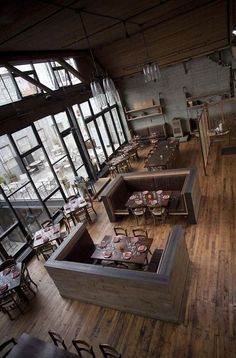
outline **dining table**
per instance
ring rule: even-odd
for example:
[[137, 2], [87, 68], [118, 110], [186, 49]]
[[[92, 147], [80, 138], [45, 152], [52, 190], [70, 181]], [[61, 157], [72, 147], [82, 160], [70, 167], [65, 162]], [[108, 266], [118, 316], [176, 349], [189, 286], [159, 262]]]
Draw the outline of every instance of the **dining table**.
[[16, 290], [20, 287], [21, 281], [22, 267], [22, 263], [20, 262], [16, 262], [15, 264], [6, 268], [2, 271], [0, 273], [0, 295], [6, 294], [12, 290]]
[[55, 241], [59, 244], [61, 243], [60, 236], [60, 223], [56, 224], [50, 225], [37, 231], [34, 233], [33, 242], [33, 248], [38, 248], [36, 247], [42, 246], [49, 243], [50, 242]]
[[10, 358], [75, 358], [79, 356], [66, 350], [60, 349], [53, 344], [48, 342], [43, 341], [38, 338], [32, 336], [27, 333], [23, 333], [17, 340], [17, 344], [11, 350], [7, 357]]
[[133, 192], [132, 194], [129, 198], [125, 205], [126, 208], [133, 209], [140, 207], [148, 207], [146, 206], [155, 207], [163, 207], [167, 208], [169, 204], [170, 198], [171, 200], [172, 191], [160, 190], [155, 191], [151, 191], [145, 190], [147, 191], [141, 191]]
[[173, 143], [169, 143], [166, 141], [162, 141], [157, 144], [157, 146], [151, 155], [147, 158], [146, 167], [149, 168], [157, 167], [161, 168], [166, 169], [168, 165], [172, 163], [175, 157], [177, 149], [178, 148], [176, 143], [174, 141]]
[[129, 237], [121, 235], [105, 235], [99, 244], [97, 244], [95, 250], [91, 256], [91, 259], [112, 261], [116, 263], [122, 262], [121, 263], [128, 262], [142, 266], [147, 262], [147, 256], [150, 252], [150, 248], [152, 244], [153, 240], [152, 238], [141, 237]]

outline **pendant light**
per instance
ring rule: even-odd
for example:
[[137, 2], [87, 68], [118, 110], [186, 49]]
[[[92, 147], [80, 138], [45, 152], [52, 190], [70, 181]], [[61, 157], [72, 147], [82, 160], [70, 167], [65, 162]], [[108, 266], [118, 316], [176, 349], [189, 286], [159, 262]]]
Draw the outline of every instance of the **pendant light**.
[[161, 77], [161, 75], [159, 67], [157, 63], [149, 61], [150, 57], [148, 51], [147, 45], [145, 39], [144, 33], [142, 31], [143, 42], [146, 53], [147, 61], [144, 65], [143, 68], [144, 79], [146, 83], [152, 81], [156, 81], [160, 79]]

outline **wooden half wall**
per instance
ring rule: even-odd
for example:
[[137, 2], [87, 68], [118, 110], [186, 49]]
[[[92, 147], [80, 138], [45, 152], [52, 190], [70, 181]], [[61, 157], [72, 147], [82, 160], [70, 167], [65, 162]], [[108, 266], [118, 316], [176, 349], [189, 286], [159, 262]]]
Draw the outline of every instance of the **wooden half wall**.
[[68, 256], [69, 251], [79, 247], [77, 244], [82, 233], [88, 230], [79, 223], [73, 230], [69, 236], [45, 264], [46, 269], [63, 297], [74, 299], [101, 306], [107, 307], [148, 317], [161, 320], [175, 322], [180, 322], [182, 318], [182, 313], [184, 309], [184, 300], [186, 288], [186, 281], [189, 263], [189, 259], [184, 234], [184, 229], [180, 226], [174, 226], [172, 231], [169, 236], [161, 258], [157, 273], [123, 269], [92, 264], [86, 264], [78, 262], [66, 261], [62, 258]]

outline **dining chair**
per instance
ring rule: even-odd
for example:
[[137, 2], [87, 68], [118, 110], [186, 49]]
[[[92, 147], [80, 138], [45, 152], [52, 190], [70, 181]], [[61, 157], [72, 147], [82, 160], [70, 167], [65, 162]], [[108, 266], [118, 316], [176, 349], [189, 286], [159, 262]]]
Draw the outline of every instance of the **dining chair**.
[[6, 269], [7, 268], [14, 266], [16, 263], [15, 259], [14, 258], [10, 258], [1, 263], [0, 267], [0, 271], [2, 271]]
[[2, 313], [7, 314], [10, 319], [10, 320], [14, 320], [16, 317], [11, 314], [11, 312], [17, 310], [20, 314], [24, 314], [24, 313], [20, 305], [21, 301], [20, 301], [19, 297], [16, 292], [12, 291], [8, 291], [8, 292], [0, 294], [0, 311], [2, 311]]
[[84, 222], [88, 223], [88, 219], [87, 215], [86, 210], [85, 208], [77, 208], [73, 213], [74, 218], [75, 218], [78, 223], [83, 222]]
[[48, 260], [54, 251], [56, 250], [57, 246], [53, 244], [49, 243], [45, 243], [47, 244], [44, 244], [37, 248], [38, 253], [42, 255], [45, 260]]
[[86, 207], [88, 214], [91, 212], [93, 212], [97, 217], [97, 212], [95, 210], [93, 205], [93, 201], [90, 195], [87, 195], [85, 198], [87, 204]]
[[39, 248], [37, 247], [35, 247], [33, 246], [34, 240], [31, 236], [32, 235], [27, 234], [26, 239], [28, 245], [32, 250], [35, 254], [38, 260], [39, 260], [39, 257], [41, 253], [40, 252]]
[[10, 353], [14, 346], [15, 345], [17, 344], [16, 340], [12, 336], [12, 338], [4, 342], [0, 345], [0, 356], [3, 358], [7, 357], [9, 353]]
[[148, 235], [147, 230], [140, 228], [136, 228], [132, 230], [134, 238], [135, 237], [141, 237], [148, 238]]
[[151, 214], [152, 217], [154, 222], [154, 225], [156, 225], [156, 220], [158, 220], [162, 222], [163, 223], [165, 219], [165, 216], [166, 212], [165, 208], [161, 207], [162, 206], [158, 207], [150, 207], [149, 205], [148, 209]]
[[[85, 341], [83, 340], [74, 340], [76, 339], [72, 340], [72, 344], [73, 344], [77, 352], [79, 357], [83, 358], [83, 355], [80, 353], [83, 352], [89, 353], [90, 356], [94, 358], [96, 358], [95, 355], [94, 350], [93, 352], [93, 347]], [[87, 354], [86, 355], [87, 357]]]
[[36, 294], [36, 292], [32, 289], [31, 284], [33, 284], [36, 288], [36, 290], [38, 286], [37, 285], [32, 279], [29, 273], [28, 268], [27, 268], [25, 263], [22, 264], [22, 268], [21, 281], [20, 288], [23, 292], [27, 294], [29, 291], [33, 293], [34, 297]]
[[53, 224], [53, 221], [50, 219], [47, 220], [42, 223], [41, 224], [42, 227], [45, 228]]
[[131, 209], [132, 213], [134, 216], [136, 220], [137, 224], [138, 226], [139, 224], [139, 218], [142, 218], [143, 217], [145, 222], [146, 222], [145, 218], [146, 208], [144, 207], [137, 207], [139, 208]]
[[61, 242], [67, 237], [70, 232], [70, 225], [69, 220], [63, 213], [63, 216], [61, 220], [60, 221], [60, 237], [59, 241]]
[[125, 237], [129, 236], [127, 234], [127, 229], [125, 229], [121, 227], [114, 227], [114, 229], [115, 235], [119, 236], [120, 235], [127, 236]]
[[53, 331], [48, 331], [48, 333], [52, 340], [55, 346], [59, 347], [59, 348], [63, 347], [62, 348], [67, 351], [68, 350], [64, 340], [60, 335], [60, 334], [57, 333]]
[[113, 347], [107, 344], [99, 344], [99, 347], [102, 353], [104, 358], [121, 358], [121, 354]]

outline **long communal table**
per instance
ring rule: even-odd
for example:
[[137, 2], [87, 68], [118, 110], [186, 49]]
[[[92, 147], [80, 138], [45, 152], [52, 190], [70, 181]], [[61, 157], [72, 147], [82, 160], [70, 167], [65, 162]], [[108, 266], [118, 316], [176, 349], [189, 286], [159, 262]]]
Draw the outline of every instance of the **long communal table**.
[[175, 158], [178, 147], [178, 143], [175, 141], [171, 142], [163, 141], [159, 143], [158, 143], [157, 147], [147, 160], [146, 166], [149, 170], [150, 169], [157, 167], [164, 169], [166, 169], [169, 163], [170, 165], [174, 159]]

